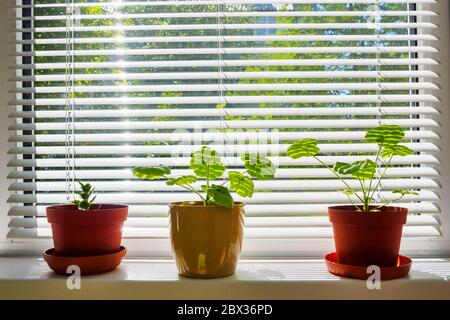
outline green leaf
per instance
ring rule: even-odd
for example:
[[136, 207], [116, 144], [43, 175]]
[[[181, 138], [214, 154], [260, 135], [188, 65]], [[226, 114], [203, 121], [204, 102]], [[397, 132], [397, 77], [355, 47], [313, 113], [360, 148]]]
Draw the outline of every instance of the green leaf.
[[77, 206], [79, 210], [81, 210], [85, 211], [89, 210], [91, 206], [94, 202], [97, 196], [94, 196], [91, 200], [91, 197], [94, 192], [95, 188], [92, 187], [90, 183], [82, 184], [84, 183], [80, 182], [79, 183], [81, 189], [80, 191], [76, 191], [75, 194], [77, 194], [81, 200], [75, 199], [72, 200], [71, 203]]
[[241, 155], [241, 159], [244, 161], [244, 165], [249, 175], [257, 179], [263, 180], [266, 179], [273, 179], [276, 171], [276, 169], [272, 162], [268, 158], [258, 154], [254, 153], [245, 153]]
[[82, 192], [89, 192], [92, 188], [91, 184], [89, 183], [84, 184], [81, 182], [79, 182]]
[[227, 187], [213, 184], [207, 190], [207, 195], [209, 198], [209, 203], [219, 205], [217, 206], [222, 206], [229, 209], [233, 207], [234, 202]]
[[166, 181], [166, 185], [168, 186], [171, 186], [176, 185], [176, 178], [170, 178]]
[[394, 194], [399, 194], [403, 196], [408, 195], [419, 195], [419, 193], [414, 191], [401, 189], [396, 189], [391, 192]]
[[203, 146], [201, 149], [192, 154], [190, 163], [190, 167], [198, 177], [206, 178], [210, 180], [214, 180], [221, 177], [225, 170], [225, 166], [221, 163], [220, 158], [215, 150], [208, 148], [210, 147]]
[[176, 184], [179, 185], [183, 185], [195, 183], [197, 180], [197, 178], [195, 176], [191, 175], [184, 175], [186, 176], [181, 176], [176, 179]]
[[394, 146], [398, 144], [405, 136], [404, 131], [401, 126], [395, 125], [381, 125], [377, 127], [372, 129], [371, 129], [366, 133], [365, 138], [366, 142], [375, 143], [382, 146]]
[[168, 179], [166, 183], [168, 186], [177, 185], [181, 186], [184, 185], [195, 183], [197, 180], [197, 178], [195, 176], [191, 175], [184, 175], [186, 176], [181, 176], [177, 178], [172, 178]]
[[132, 169], [132, 174], [138, 178], [147, 179], [151, 180], [161, 178], [168, 174], [172, 171], [168, 167], [164, 166], [158, 166], [156, 167], [136, 167]]
[[355, 191], [351, 189], [344, 189], [346, 190], [341, 190], [340, 192], [348, 196], [350, 196], [356, 193], [355, 192]]
[[79, 210], [85, 211], [89, 210], [91, 205], [88, 201], [82, 200], [73, 200], [71, 203], [77, 206]]
[[367, 180], [371, 179], [375, 176], [376, 170], [376, 164], [371, 160], [360, 160], [362, 161], [357, 161], [351, 164], [344, 163], [342, 162], [338, 162], [334, 165], [333, 170], [340, 174], [347, 175], [351, 175], [355, 178], [362, 180]]
[[252, 180], [247, 176], [246, 176], [239, 172], [234, 171], [230, 171], [232, 172], [229, 172], [228, 176], [230, 183], [231, 190], [235, 191], [239, 196], [244, 197], [252, 197], [254, 190], [254, 184]]
[[389, 146], [385, 147], [381, 153], [381, 156], [385, 158], [389, 158], [392, 156], [406, 156], [414, 154], [415, 152], [411, 149], [405, 146], [401, 145], [398, 145], [394, 146]]
[[317, 147], [318, 141], [315, 139], [302, 139], [304, 140], [299, 140], [294, 142], [291, 146], [289, 146], [287, 150], [287, 154], [290, 158], [294, 159], [298, 159], [302, 157], [314, 156], [318, 154], [320, 152], [320, 148]]

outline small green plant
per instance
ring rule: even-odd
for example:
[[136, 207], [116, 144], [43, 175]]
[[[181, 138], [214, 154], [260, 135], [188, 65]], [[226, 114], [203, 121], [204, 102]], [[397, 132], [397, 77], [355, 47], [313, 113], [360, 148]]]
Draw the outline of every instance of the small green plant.
[[[341, 190], [348, 198], [357, 211], [366, 212], [378, 212], [383, 207], [400, 200], [405, 196], [411, 194], [417, 195], [418, 193], [410, 190], [400, 189], [393, 190], [392, 193], [398, 195], [397, 198], [384, 204], [375, 206], [373, 205], [375, 193], [381, 185], [381, 181], [386, 175], [387, 171], [390, 166], [394, 156], [406, 156], [414, 154], [414, 151], [400, 143], [405, 137], [404, 131], [400, 126], [394, 125], [381, 125], [368, 131], [365, 136], [365, 141], [369, 143], [376, 143], [378, 146], [375, 161], [369, 159], [357, 161], [352, 163], [336, 162], [333, 168], [324, 163], [318, 156], [320, 149], [318, 146], [318, 141], [314, 139], [305, 139], [294, 142], [287, 150], [287, 155], [293, 159], [298, 159], [304, 157], [312, 157], [329, 170], [343, 182], [345, 189]], [[343, 176], [350, 176], [358, 181], [361, 189], [360, 193], [350, 186]], [[362, 203], [358, 206], [351, 198], [355, 197]], [[381, 159], [386, 159], [383, 166]]]
[[[232, 209], [234, 201], [230, 193], [230, 189], [242, 197], [252, 197], [254, 192], [254, 184], [252, 178], [261, 179], [273, 179], [276, 169], [269, 159], [258, 154], [251, 153], [247, 153], [240, 155], [246, 169], [243, 173], [236, 171], [229, 171], [226, 179], [221, 183], [216, 180], [222, 178], [225, 172], [225, 166], [222, 162], [216, 151], [204, 145], [201, 149], [192, 154], [190, 163], [190, 167], [193, 171], [195, 175], [185, 175], [177, 177], [170, 177], [171, 170], [168, 166], [146, 167], [137, 167], [132, 170], [133, 175], [139, 178], [144, 179], [152, 180], [164, 178], [168, 186], [178, 186], [196, 194], [200, 198], [204, 205], [217, 205]], [[202, 193], [193, 184], [201, 179], [205, 181], [201, 186]]]
[[96, 198], [96, 196], [95, 196], [91, 198], [95, 189], [88, 183], [84, 184], [81, 182], [79, 182], [81, 189], [80, 191], [76, 192], [75, 192], [79, 197], [81, 199], [75, 199], [71, 201], [71, 203], [77, 206], [79, 210], [85, 211], [90, 210], [91, 207]]

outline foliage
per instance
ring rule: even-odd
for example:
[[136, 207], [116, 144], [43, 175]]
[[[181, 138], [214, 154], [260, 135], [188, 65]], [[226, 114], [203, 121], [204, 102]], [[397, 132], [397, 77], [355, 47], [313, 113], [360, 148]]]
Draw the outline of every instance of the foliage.
[[[191, 157], [190, 167], [196, 175], [187, 175], [176, 177], [170, 177], [171, 169], [165, 166], [149, 167], [137, 167], [132, 170], [133, 175], [139, 178], [151, 180], [165, 178], [167, 186], [178, 186], [194, 193], [198, 195], [202, 201], [204, 205], [215, 205], [222, 206], [226, 208], [232, 208], [234, 202], [230, 190], [235, 192], [242, 197], [252, 197], [254, 192], [254, 184], [252, 178], [261, 179], [273, 179], [276, 169], [269, 159], [258, 154], [250, 153], [245, 153], [241, 155], [246, 170], [242, 173], [237, 171], [230, 171], [222, 183], [219, 184], [216, 180], [222, 178], [225, 172], [225, 167], [216, 151], [204, 145], [201, 149], [193, 153]], [[205, 181], [200, 187], [203, 192], [203, 195], [194, 184], [201, 179]]]
[[[76, 43], [76, 50], [105, 50], [94, 56], [75, 55], [76, 63], [85, 63], [85, 67], [78, 66], [76, 72], [81, 75], [126, 73], [185, 72], [216, 72], [217, 67], [168, 67], [163, 69], [154, 67], [122, 68], [127, 63], [118, 63], [123, 59], [127, 62], [147, 61], [210, 60], [218, 59], [216, 54], [193, 54], [179, 55], [172, 53], [161, 55], [116, 55], [108, 53], [115, 50], [158, 49], [215, 48], [216, 42], [198, 42], [160, 43], [151, 41], [143, 43], [122, 43], [119, 39], [116, 43]], [[170, 13], [203, 12], [217, 12], [217, 5], [169, 6], [94, 6], [80, 7], [80, 15], [98, 16], [98, 19], [82, 19], [76, 22], [82, 27], [101, 27], [142, 25], [191, 24], [217, 24], [217, 17], [179, 18], [140, 18], [106, 19], [102, 16], [134, 14]], [[301, 77], [283, 78], [248, 77], [243, 79], [226, 79], [225, 84], [285, 84], [330, 83], [329, 90], [288, 90], [277, 90], [227, 91], [225, 95], [265, 95], [270, 96], [375, 94], [367, 90], [335, 90], [330, 81], [345, 82], [375, 82], [373, 78], [350, 78], [334, 79]], [[401, 59], [410, 57], [408, 53], [386, 51], [378, 55], [362, 52], [297, 53], [288, 51], [281, 53], [266, 53], [223, 55], [224, 59], [263, 61], [280, 60], [312, 61], [319, 59], [343, 61], [347, 59]], [[282, 15], [275, 17], [222, 17], [221, 24], [255, 24], [263, 22], [274, 24], [359, 24], [363, 26], [370, 19], [365, 16], [347, 16]], [[351, 65], [344, 63], [340, 64], [306, 65], [252, 65], [244, 67], [223, 67], [224, 71], [237, 72], [278, 72], [345, 71], [375, 71], [375, 65]], [[280, 28], [266, 30], [238, 29], [223, 30], [222, 35], [232, 36], [254, 35], [261, 31], [271, 35], [331, 35], [374, 34], [376, 29], [366, 28], [315, 29], [311, 28]], [[100, 29], [92, 31], [76, 32], [76, 37], [105, 38], [141, 37], [198, 36], [217, 35], [213, 30], [188, 30], [122, 31], [120, 27], [113, 31]], [[367, 41], [306, 42], [279, 41], [237, 42], [226, 44], [231, 47], [289, 48], [302, 47], [369, 47], [377, 44]], [[260, 179], [273, 177], [273, 167], [249, 161], [248, 175], [241, 176], [237, 173], [229, 172], [230, 188], [249, 193], [254, 187], [249, 176]], [[370, 11], [373, 4], [348, 3], [310, 4], [293, 4], [293, 9], [278, 7], [278, 11], [286, 10], [309, 12]], [[75, 86], [191, 84], [193, 80], [176, 79], [172, 81], [133, 79], [105, 81], [93, 80], [79, 76]], [[42, 51], [65, 51], [65, 44], [49, 44], [33, 45], [37, 53], [32, 62], [47, 65], [59, 64], [64, 66], [65, 57], [38, 54]], [[225, 120], [288, 120], [323, 119], [323, 116], [275, 116], [269, 115], [248, 117], [227, 115]], [[276, 107], [302, 108], [321, 107], [345, 107], [349, 104], [331, 103], [294, 103], [287, 105], [279, 103], [260, 103], [254, 106], [259, 108]], [[178, 97], [199, 95], [195, 92], [178, 90], [161, 92], [127, 92], [127, 97]], [[362, 178], [371, 174], [371, 165], [368, 161], [354, 166], [341, 164], [339, 169]], [[410, 150], [401, 145], [388, 146], [387, 142], [382, 142], [385, 146], [379, 156], [386, 158], [396, 155], [405, 157]], [[34, 29], [65, 27], [65, 19], [39, 19], [33, 22]], [[37, 6], [33, 9], [38, 15], [59, 16], [65, 14], [65, 7]], [[75, 98], [121, 97], [123, 93], [106, 91], [90, 93], [76, 91]], [[167, 183], [174, 186], [190, 185], [197, 181], [197, 175], [168, 178]], [[64, 38], [64, 32], [36, 32], [32, 33], [34, 39]], [[34, 76], [54, 75], [63, 74], [61, 67], [52, 69], [38, 68], [32, 71]], [[34, 99], [49, 99], [65, 97], [62, 93], [51, 93], [44, 90], [33, 94]], [[381, 10], [406, 11], [408, 4], [380, 3]], [[382, 16], [380, 22], [387, 23], [408, 22], [408, 16]], [[220, 5], [222, 11], [237, 11], [256, 10], [253, 6]], [[35, 87], [49, 88], [63, 85], [61, 81], [33, 81]], [[387, 28], [376, 31], [381, 34], [407, 34], [408, 28]], [[382, 64], [381, 71], [408, 71], [409, 66], [401, 64], [393, 66]], [[167, 121], [179, 119], [168, 111], [166, 115], [144, 119], [150, 121]], [[308, 142], [310, 146], [302, 156], [319, 153], [314, 139]], [[143, 179], [151, 179], [163, 173], [168, 175], [161, 166], [158, 171], [148, 171]], [[279, 131], [312, 131], [314, 127], [296, 128], [280, 126]], [[136, 133], [168, 133], [169, 129], [156, 129], [138, 130]], [[396, 46], [408, 45], [407, 41], [389, 41], [377, 45]], [[383, 75], [382, 82], [409, 82], [409, 78], [387, 78]], [[147, 142], [140, 141], [136, 144], [156, 145], [172, 143], [155, 139]], [[52, 111], [55, 107], [49, 105], [35, 105], [35, 111]], [[65, 3], [64, 0], [36, 0], [34, 4]], [[217, 108], [241, 108], [243, 104], [218, 104]], [[36, 141], [33, 146], [59, 146], [58, 143]], [[35, 118], [36, 122], [59, 122], [58, 118]], [[156, 104], [157, 109], [177, 108], [175, 104]], [[119, 62], [111, 67], [97, 67], [94, 63]], [[210, 177], [219, 174], [221, 169], [219, 164], [208, 173]], [[257, 11], [275, 11], [273, 4], [267, 4]], [[76, 106], [81, 110], [98, 109], [95, 105]], [[132, 107], [136, 109], [154, 108], [143, 103]], [[197, 166], [193, 173], [207, 174], [202, 171], [203, 166]], [[390, 91], [382, 90], [387, 93], [409, 93], [409, 91], [394, 90]], [[106, 110], [126, 107], [121, 105], [105, 106]], [[182, 120], [196, 121], [205, 119], [193, 116]], [[354, 103], [351, 107], [366, 107], [368, 103]], [[207, 96], [217, 96], [217, 91], [201, 93]], [[108, 121], [107, 111], [98, 121]], [[37, 154], [37, 158], [53, 157], [53, 155]], [[332, 119], [348, 119], [349, 115], [342, 115]], [[77, 140], [79, 146], [93, 144]], [[193, 83], [214, 83], [214, 81], [197, 81]], [[137, 121], [142, 119], [128, 117], [128, 121]], [[90, 134], [90, 130], [79, 130], [84, 134]], [[362, 117], [354, 114], [351, 119], [357, 119]], [[295, 151], [291, 151], [290, 156], [296, 157]], [[194, 108], [204, 106], [195, 103]], [[93, 2], [88, 0], [80, 0], [80, 2]], [[105, 168], [112, 166], [105, 162]], [[49, 134], [46, 130], [39, 134]], [[382, 103], [389, 108], [389, 103]]]
[[86, 211], [90, 210], [90, 209], [96, 198], [96, 196], [92, 196], [95, 190], [96, 189], [92, 187], [90, 183], [83, 184], [82, 182], [79, 182], [81, 189], [80, 191], [76, 192], [80, 199], [74, 199], [71, 203], [77, 206], [79, 210]]
[[[357, 161], [350, 163], [336, 162], [332, 168], [327, 165], [317, 156], [320, 151], [317, 140], [313, 139], [305, 139], [294, 142], [288, 149], [287, 154], [293, 159], [298, 159], [304, 157], [313, 157], [321, 164], [329, 169], [342, 181], [346, 188], [340, 192], [345, 194], [358, 211], [379, 211], [380, 208], [400, 200], [407, 195], [416, 195], [418, 193], [410, 190], [396, 189], [391, 192], [399, 196], [398, 198], [385, 204], [376, 206], [372, 206], [374, 199], [375, 192], [380, 188], [382, 179], [386, 176], [387, 170], [390, 166], [394, 156], [406, 156], [414, 154], [414, 151], [407, 147], [399, 144], [403, 139], [405, 135], [403, 130], [400, 126], [394, 125], [381, 125], [368, 131], [365, 136], [366, 143], [376, 143], [378, 146], [375, 161], [369, 159]], [[347, 183], [343, 176], [350, 176], [360, 182], [362, 192], [359, 193]], [[362, 204], [357, 206], [352, 199], [354, 195]], [[380, 163], [383, 158], [387, 159], [384, 165]], [[377, 172], [381, 172], [378, 176]]]

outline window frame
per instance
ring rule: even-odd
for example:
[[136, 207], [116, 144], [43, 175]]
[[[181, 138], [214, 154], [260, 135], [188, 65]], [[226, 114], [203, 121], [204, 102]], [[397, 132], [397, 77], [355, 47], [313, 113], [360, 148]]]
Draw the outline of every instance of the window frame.
[[[441, 126], [438, 130], [441, 137], [437, 144], [441, 151], [436, 155], [440, 160], [440, 164], [435, 167], [441, 175], [441, 188], [438, 192], [441, 198], [439, 205], [441, 209], [441, 225], [442, 239], [421, 238], [411, 239], [402, 239], [402, 253], [412, 256], [450, 256], [450, 195], [450, 171], [450, 109], [444, 103], [450, 100], [450, 65], [448, 59], [450, 55], [450, 40], [447, 36], [450, 31], [450, 1], [440, 1], [435, 4], [416, 4], [418, 10], [434, 9], [438, 12], [437, 23], [439, 27], [437, 36], [440, 40], [435, 44], [440, 52], [431, 54], [419, 54], [419, 58], [433, 58], [441, 63], [436, 66], [430, 66], [430, 70], [440, 74], [437, 84], [441, 89], [433, 93], [439, 98], [440, 102], [433, 104], [440, 112], [440, 119]], [[8, 127], [11, 122], [8, 116], [13, 107], [6, 106], [7, 102], [11, 100], [12, 94], [8, 92], [8, 78], [14, 71], [7, 66], [15, 60], [7, 55], [10, 50], [8, 28], [16, 22], [10, 18], [14, 16], [14, 9], [9, 5], [9, 1], [0, 1], [0, 59], [9, 63], [0, 65], [0, 96], [3, 97], [0, 112], [0, 164], [2, 168], [0, 172], [0, 255], [36, 255], [51, 247], [51, 239], [34, 239], [30, 241], [17, 241], [11, 242], [6, 240], [9, 218], [7, 213], [10, 206], [6, 201], [9, 195], [7, 175], [10, 170], [7, 166], [9, 158], [6, 151], [12, 145], [8, 141]], [[320, 257], [324, 254], [334, 249], [333, 239], [245, 239], [243, 258], [283, 258]], [[163, 258], [170, 257], [170, 244], [169, 239], [124, 239], [124, 244], [129, 250], [129, 256]]]
[[448, 60], [450, 53], [450, 40], [447, 35], [450, 30], [449, 17], [450, 19], [450, 5], [449, 1], [440, 1], [435, 4], [417, 4], [417, 10], [425, 10], [434, 8], [438, 12], [437, 23], [439, 27], [437, 35], [439, 39], [436, 44], [439, 52], [435, 54], [428, 53], [419, 55], [419, 58], [427, 58], [432, 56], [441, 64], [436, 66], [431, 66], [430, 69], [440, 75], [437, 85], [441, 88], [434, 93], [439, 100], [435, 105], [440, 112], [440, 119], [441, 125], [439, 132], [441, 138], [437, 143], [440, 150], [438, 157], [441, 163], [436, 167], [441, 177], [441, 187], [439, 191], [440, 199], [441, 217], [441, 230], [443, 239], [450, 240], [450, 196], [450, 160], [450, 113], [449, 106], [444, 103], [450, 99], [450, 66]]
[[[8, 138], [9, 135], [8, 128], [10, 122], [7, 116], [3, 116], [9, 113], [10, 109], [6, 105], [12, 95], [8, 91], [8, 78], [12, 71], [8, 68], [8, 64], [0, 64], [0, 97], [4, 97], [1, 101], [0, 116], [0, 150], [4, 150], [6, 152], [0, 152], [0, 213], [0, 255], [1, 253], [2, 240], [5, 242], [8, 228], [8, 218], [7, 214], [9, 207], [7, 203], [8, 193], [8, 179], [7, 181], [8, 170], [7, 166], [8, 158], [6, 151], [9, 147]], [[4, 1], [0, 3], [0, 57], [1, 61], [9, 61], [8, 52], [9, 47], [8, 42], [8, 31], [10, 14], [10, 10], [8, 8], [8, 1]]]

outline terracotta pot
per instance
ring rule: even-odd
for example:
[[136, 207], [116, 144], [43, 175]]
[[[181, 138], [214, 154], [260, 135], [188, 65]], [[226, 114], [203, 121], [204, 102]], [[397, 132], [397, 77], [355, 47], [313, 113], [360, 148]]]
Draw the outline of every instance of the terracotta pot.
[[380, 212], [357, 212], [353, 206], [335, 206], [328, 208], [329, 218], [333, 228], [337, 256], [340, 264], [356, 266], [362, 266], [377, 265], [381, 267], [388, 267], [397, 265], [403, 225], [406, 223], [408, 209], [399, 207], [383, 207]]
[[170, 203], [170, 229], [172, 248], [179, 274], [183, 276], [197, 278], [216, 278], [229, 276], [235, 273], [243, 242], [244, 222], [244, 203], [235, 203], [232, 209], [212, 205], [204, 206], [201, 202], [189, 203], [179, 203]]
[[51, 224], [55, 254], [62, 256], [90, 256], [108, 254], [120, 251], [121, 245], [123, 223], [126, 219], [128, 214], [128, 207], [123, 205], [101, 204], [103, 205], [93, 205], [89, 211], [82, 211], [73, 205], [58, 205], [47, 207], [47, 220]]

